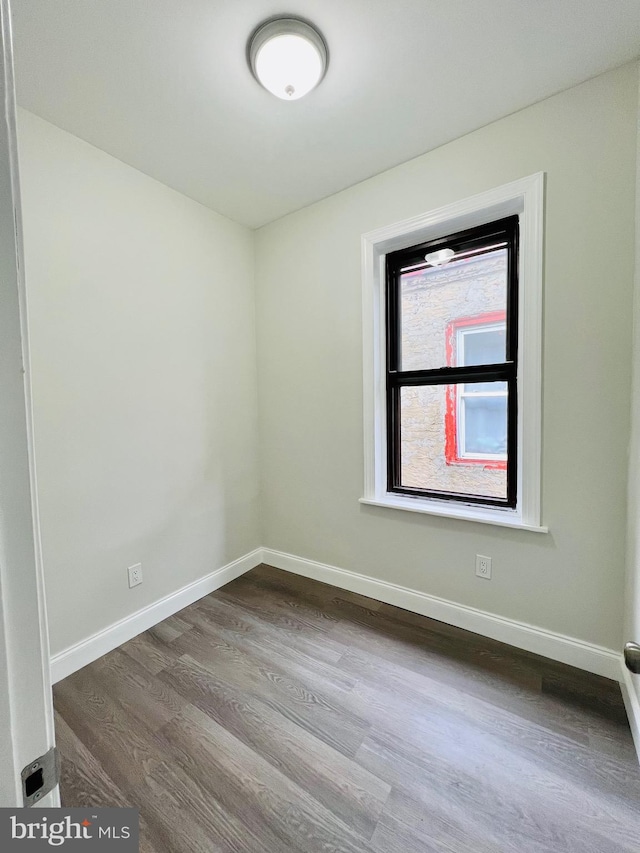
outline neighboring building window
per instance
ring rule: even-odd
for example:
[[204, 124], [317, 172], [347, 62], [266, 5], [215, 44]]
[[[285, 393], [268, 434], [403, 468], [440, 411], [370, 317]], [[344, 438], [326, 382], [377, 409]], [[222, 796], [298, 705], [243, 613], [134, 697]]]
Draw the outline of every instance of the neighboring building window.
[[542, 319], [544, 174], [538, 173], [370, 232], [362, 237], [363, 277], [363, 338], [364, 504], [545, 532], [540, 522], [542, 358]]
[[387, 283], [387, 415], [388, 491], [394, 493], [505, 507], [516, 507], [517, 485], [518, 216], [512, 216], [390, 253], [386, 257]]
[[[507, 455], [508, 393], [505, 384], [497, 390], [486, 390], [480, 385], [468, 387], [461, 385], [447, 385], [445, 423], [445, 458], [448, 465], [479, 465], [498, 470], [506, 469]], [[504, 311], [498, 311], [452, 321], [447, 325], [446, 336], [447, 366], [466, 366], [500, 361], [505, 351], [506, 329], [506, 316]]]

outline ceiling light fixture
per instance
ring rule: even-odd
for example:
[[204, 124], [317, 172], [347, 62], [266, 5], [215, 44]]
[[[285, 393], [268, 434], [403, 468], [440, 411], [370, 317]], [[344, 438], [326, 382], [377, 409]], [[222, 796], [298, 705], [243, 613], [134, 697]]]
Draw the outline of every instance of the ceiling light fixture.
[[249, 64], [254, 75], [263, 87], [278, 97], [285, 100], [295, 100], [302, 97], [318, 85], [325, 74], [328, 62], [328, 54], [326, 45], [322, 36], [316, 29], [304, 21], [293, 18], [281, 18], [268, 21], [260, 25], [253, 34], [249, 42], [248, 52]]

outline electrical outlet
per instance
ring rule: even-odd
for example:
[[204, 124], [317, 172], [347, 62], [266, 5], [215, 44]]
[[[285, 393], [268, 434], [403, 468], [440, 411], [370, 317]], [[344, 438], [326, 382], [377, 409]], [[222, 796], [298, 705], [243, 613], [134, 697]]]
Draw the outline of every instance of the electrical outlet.
[[142, 584], [143, 580], [142, 565], [143, 564], [139, 563], [128, 568], [129, 589], [141, 584]]
[[492, 567], [492, 558], [487, 556], [477, 554], [476, 557], [476, 570], [475, 572], [477, 576], [487, 579], [491, 579]]

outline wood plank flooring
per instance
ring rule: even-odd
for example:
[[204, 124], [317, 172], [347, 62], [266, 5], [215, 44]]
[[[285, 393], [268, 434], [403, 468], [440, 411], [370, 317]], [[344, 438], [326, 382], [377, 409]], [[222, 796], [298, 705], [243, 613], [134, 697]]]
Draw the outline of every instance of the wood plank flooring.
[[637, 853], [640, 849], [640, 773], [617, 684], [375, 601], [262, 565], [59, 683], [54, 690], [58, 740], [62, 763], [62, 801], [65, 806], [134, 806], [141, 810], [142, 853], [449, 853]]

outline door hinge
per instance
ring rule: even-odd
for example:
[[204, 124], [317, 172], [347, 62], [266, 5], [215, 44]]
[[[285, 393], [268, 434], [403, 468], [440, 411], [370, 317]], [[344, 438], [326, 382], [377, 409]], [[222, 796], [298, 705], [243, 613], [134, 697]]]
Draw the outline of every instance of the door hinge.
[[31, 807], [42, 799], [59, 784], [59, 757], [57, 749], [53, 747], [44, 755], [30, 762], [23, 770], [21, 774], [24, 803], [24, 807]]

